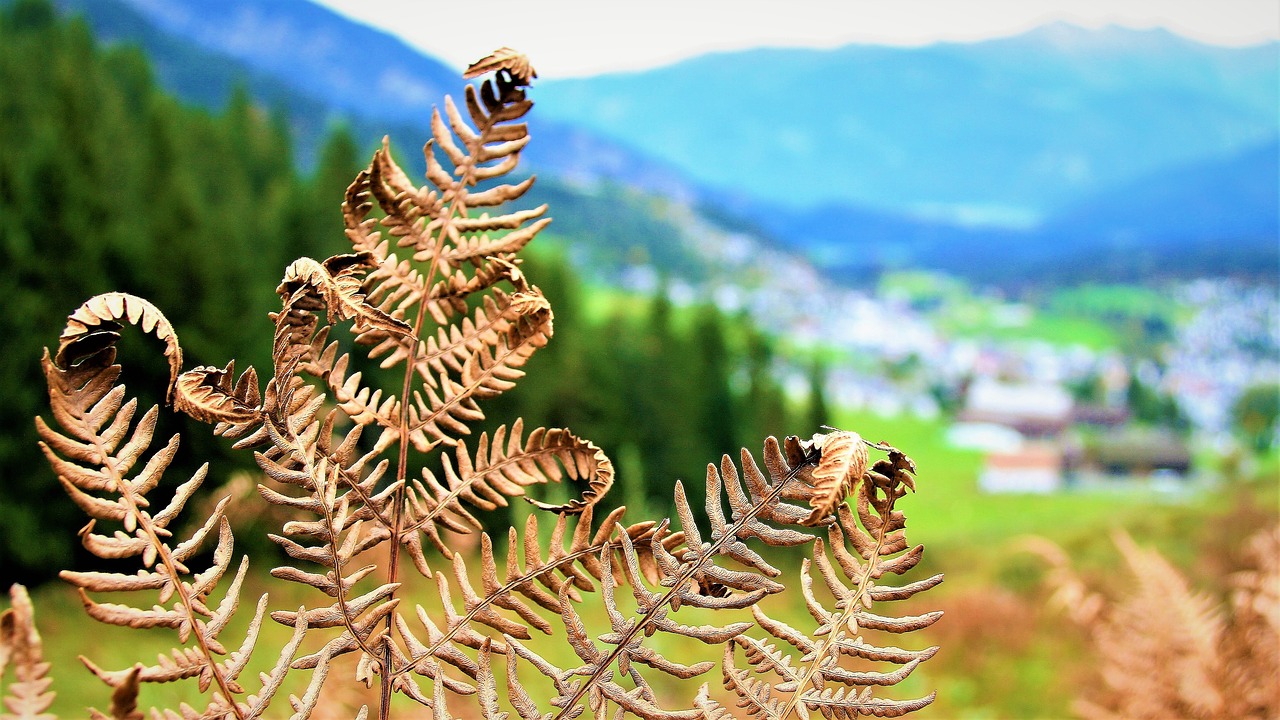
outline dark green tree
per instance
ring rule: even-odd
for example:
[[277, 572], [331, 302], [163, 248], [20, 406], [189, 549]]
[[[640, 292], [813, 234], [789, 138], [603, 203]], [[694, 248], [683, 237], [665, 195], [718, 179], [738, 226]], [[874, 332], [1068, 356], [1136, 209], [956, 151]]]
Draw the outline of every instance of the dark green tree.
[[[0, 6], [0, 235], [0, 288], [9, 317], [4, 358], [0, 364], [0, 481], [12, 501], [0, 506], [0, 563], [15, 580], [38, 581], [53, 567], [67, 566], [75, 543], [61, 534], [29, 542], [45, 526], [66, 524], [78, 515], [43, 466], [31, 419], [46, 406], [39, 360], [70, 312], [90, 296], [115, 289], [146, 296], [163, 309], [180, 333], [191, 364], [221, 362], [230, 357], [262, 367], [270, 352], [271, 326], [265, 314], [279, 305], [273, 291], [287, 262], [297, 255], [328, 256], [338, 236], [340, 188], [320, 207], [295, 191], [306, 184], [294, 169], [289, 133], [281, 115], [257, 109], [242, 92], [218, 115], [184, 106], [159, 89], [144, 55], [133, 47], [98, 48], [85, 22], [59, 18], [47, 1], [22, 0]], [[142, 351], [128, 361], [129, 383], [149, 402], [159, 401], [165, 370], [159, 354]], [[186, 457], [220, 457], [226, 446], [202, 429], [185, 434]], [[329, 217], [329, 229], [297, 235], [287, 231], [298, 218]], [[342, 188], [355, 173], [348, 169]]]
[[809, 391], [805, 419], [798, 432], [803, 433], [818, 432], [823, 425], [833, 425], [833, 420], [826, 401], [827, 367], [821, 359], [815, 359], [811, 365], [808, 379], [809, 383]]
[[746, 392], [741, 402], [742, 411], [738, 434], [738, 446], [749, 446], [750, 439], [775, 435], [780, 437], [788, 432], [790, 425], [784, 393], [774, 374], [775, 354], [769, 338], [761, 331], [752, 327], [747, 321], [745, 359]]
[[697, 311], [693, 321], [691, 341], [697, 363], [696, 386], [702, 400], [699, 415], [699, 425], [710, 453], [704, 457], [709, 460], [726, 453], [736, 452], [735, 435], [737, 416], [731, 383], [736, 358], [730, 349], [722, 313], [714, 305], [703, 305]]
[[1280, 383], [1264, 383], [1248, 387], [1232, 406], [1231, 418], [1234, 427], [1248, 446], [1254, 451], [1260, 453], [1265, 452], [1275, 445], [1277, 433], [1277, 425], [1280, 421]]

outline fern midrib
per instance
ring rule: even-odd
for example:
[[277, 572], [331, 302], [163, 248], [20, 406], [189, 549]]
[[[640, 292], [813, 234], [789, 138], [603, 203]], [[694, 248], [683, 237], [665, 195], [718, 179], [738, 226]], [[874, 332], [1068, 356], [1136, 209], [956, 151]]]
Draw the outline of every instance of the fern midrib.
[[394, 673], [392, 679], [416, 670], [416, 666], [431, 657], [444, 646], [464, 627], [468, 626], [481, 611], [493, 604], [499, 599], [508, 595], [519, 586], [580, 559], [601, 551], [607, 545], [612, 545], [614, 541], [605, 541], [567, 555], [541, 566], [536, 571], [528, 572], [516, 579], [509, 581], [492, 594], [488, 594], [482, 601], [461, 617], [461, 621], [443, 633], [442, 637], [424, 653], [410, 659], [409, 664]]
[[[375, 653], [356, 630], [352, 622], [352, 616], [348, 609], [346, 601], [346, 592], [343, 586], [344, 579], [339, 541], [339, 534], [341, 530], [334, 522], [333, 509], [328, 501], [324, 499], [327, 495], [325, 488], [319, 486], [314, 489], [318, 496], [322, 498], [320, 503], [329, 533], [329, 541], [327, 545], [333, 565], [334, 577], [337, 584], [337, 592], [336, 597], [343, 620], [344, 625], [362, 651], [372, 657], [376, 657]], [[308, 467], [308, 475], [314, 477], [313, 472]], [[341, 465], [336, 465], [337, 470], [342, 471]]]
[[[444, 210], [441, 225], [435, 230], [431, 262], [422, 285], [424, 289], [422, 298], [417, 304], [417, 314], [411, 336], [415, 361], [406, 363], [400, 399], [398, 431], [399, 441], [394, 512], [388, 572], [389, 583], [398, 582], [399, 555], [404, 517], [404, 501], [408, 454], [410, 393], [417, 368], [416, 356], [422, 343], [421, 335], [427, 313], [424, 303], [428, 292], [438, 272], [445, 244], [456, 213], [467, 214], [466, 204], [458, 199], [466, 195], [455, 190], [475, 183], [476, 147], [482, 147], [493, 126], [492, 121], [487, 118], [484, 127], [479, 129], [475, 148], [468, 142], [468, 152], [463, 169], [454, 185], [455, 191]], [[391, 642], [385, 646], [380, 696], [380, 719], [389, 720], [392, 683], [390, 678], [393, 656]], [[394, 630], [394, 613], [390, 613], [386, 619], [388, 639]]]
[[896, 498], [890, 497], [886, 515], [881, 516], [883, 520], [877, 532], [875, 552], [868, 561], [860, 579], [845, 608], [835, 614], [836, 620], [830, 623], [830, 631], [823, 638], [813, 654], [814, 658], [804, 673], [801, 682], [784, 707], [781, 717], [785, 719], [801, 700], [819, 666], [826, 658], [834, 642], [838, 629], [847, 622], [847, 618], [862, 608], [862, 598], [875, 570], [881, 563], [881, 553], [888, 530]]
[[[388, 562], [388, 584], [398, 583], [398, 559], [401, 543], [401, 527], [403, 523], [405, 484], [407, 478], [409, 407], [408, 399], [415, 370], [414, 363], [407, 363], [400, 398], [398, 430], [399, 438], [396, 484], [397, 488], [393, 497], [394, 506]], [[394, 654], [389, 640], [383, 651], [382, 681], [380, 685], [380, 719], [389, 720], [392, 685], [389, 676]], [[418, 311], [411, 336], [416, 351], [427, 311], [419, 302]], [[426, 285], [434, 278], [444, 240], [442, 234], [437, 237], [435, 253]], [[394, 628], [394, 612], [386, 617], [388, 640]], [[450, 207], [448, 218], [453, 213]]]
[[672, 586], [616, 644], [614, 648], [586, 679], [570, 699], [562, 707], [553, 720], [562, 720], [577, 704], [635, 638], [646, 628], [656, 615], [655, 609], [666, 606], [684, 585], [706, 564], [714, 561], [720, 548], [731, 541], [738, 541], [737, 533], [757, 516], [761, 511], [777, 502], [786, 486], [797, 477], [801, 469], [813, 460], [816, 455], [810, 455], [794, 467], [762, 502], [754, 504], [744, 516], [736, 520], [721, 537], [709, 545], [698, 563], [691, 564], [680, 576]]
[[193, 634], [215, 681], [237, 720], [246, 720], [223, 674], [221, 664], [208, 644], [201, 621], [186, 587], [181, 580], [177, 565], [173, 559], [167, 544], [162, 541], [157, 532], [149, 514], [142, 511], [139, 507], [132, 488], [113, 462], [113, 457], [97, 432], [93, 432], [94, 447], [105, 460], [103, 467], [108, 470], [121, 497], [127, 504], [128, 511], [145, 531], [160, 560], [164, 565], [185, 612]]

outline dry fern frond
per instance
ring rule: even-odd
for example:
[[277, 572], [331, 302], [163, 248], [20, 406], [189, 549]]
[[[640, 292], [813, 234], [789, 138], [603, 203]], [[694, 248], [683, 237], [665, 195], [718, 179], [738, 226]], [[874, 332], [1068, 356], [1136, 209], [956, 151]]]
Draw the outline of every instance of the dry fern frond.
[[1224, 632], [1221, 647], [1224, 686], [1223, 694], [1230, 699], [1231, 709], [1242, 717], [1260, 717], [1280, 715], [1280, 526], [1256, 534], [1247, 542], [1246, 559], [1249, 569], [1234, 573], [1229, 579], [1231, 590], [1230, 602], [1231, 620]]
[[[536, 75], [526, 58], [505, 47], [467, 69], [466, 78], [489, 76], [433, 112], [422, 187], [410, 180], [384, 143], [345, 193], [341, 212], [352, 253], [292, 262], [279, 285], [270, 369], [201, 366], [184, 372], [177, 336], [157, 308], [119, 292], [93, 298], [71, 316], [55, 357], [44, 360], [56, 430], [37, 420], [46, 455], [73, 500], [93, 518], [80, 537], [101, 558], [142, 560], [139, 573], [67, 572], [94, 618], [119, 625], [175, 628], [183, 645], [155, 665], [92, 671], [115, 688], [111, 716], [135, 718], [137, 684], [194, 677], [212, 695], [204, 717], [261, 718], [291, 668], [314, 669], [302, 696], [288, 698], [297, 720], [316, 709], [333, 668], [350, 662], [356, 682], [378, 689], [378, 718], [389, 718], [393, 694], [400, 693], [442, 719], [469, 703], [487, 720], [511, 717], [498, 703], [498, 665], [505, 666], [505, 692], [520, 720], [636, 716], [652, 720], [722, 720], [732, 714], [703, 687], [689, 708], [668, 709], [659, 701], [658, 680], [702, 678], [722, 660], [722, 682], [752, 717], [900, 715], [928, 704], [933, 696], [902, 702], [874, 696], [874, 688], [897, 684], [936, 651], [879, 647], [862, 640], [863, 628], [903, 633], [932, 623], [940, 613], [894, 618], [870, 613], [873, 603], [906, 598], [941, 582], [941, 576], [896, 587], [878, 584], [884, 575], [906, 573], [920, 560], [922, 547], [908, 548], [898, 500], [914, 487], [915, 465], [899, 450], [844, 431], [764, 443], [763, 469], [748, 450], [706, 468], [706, 506], [694, 508], [680, 481], [674, 486], [675, 518], [624, 523], [625, 507], [598, 518], [595, 506], [613, 486], [614, 465], [597, 446], [559, 427], [527, 430], [520, 418], [467, 442], [485, 418], [482, 404], [516, 386], [528, 361], [554, 335], [551, 305], [523, 271], [519, 254], [549, 222], [545, 208], [505, 210], [530, 189], [534, 178], [508, 182], [528, 141], [526, 88]], [[234, 540], [224, 500], [206, 508], [192, 537], [177, 543], [170, 528], [206, 476], [203, 467], [154, 515], [151, 494], [178, 451], [178, 438], [151, 450], [159, 407], [137, 416], [137, 401], [126, 402], [114, 349], [126, 322], [160, 338], [170, 364], [166, 401], [253, 454], [264, 475], [257, 494], [287, 520], [271, 538], [290, 558], [270, 575], [319, 590], [324, 599], [269, 615], [295, 631], [254, 695], [239, 681], [268, 609], [263, 595], [239, 650], [225, 648], [220, 637], [236, 608], [248, 565], [242, 561], [225, 589], [219, 586], [232, 561]], [[785, 574], [765, 554], [813, 542], [797, 581], [818, 629], [804, 633], [765, 616], [758, 603], [787, 589]], [[505, 559], [475, 513], [504, 507], [537, 484], [576, 480], [576, 496], [561, 504], [536, 503], [522, 531], [510, 527]], [[440, 613], [406, 602], [402, 563], [435, 582]], [[96, 602], [84, 592], [157, 591], [160, 603], [150, 609]], [[479, 559], [472, 564], [444, 540], [444, 532], [479, 533]], [[647, 641], [657, 635], [705, 649], [706, 657], [673, 658]], [[541, 643], [564, 641], [577, 666], [559, 668], [542, 655]], [[399, 374], [398, 387], [380, 388], [355, 346], [383, 370]], [[850, 658], [897, 664], [895, 672], [858, 671], [842, 664]], [[832, 610], [811, 591], [813, 566], [836, 599]], [[198, 570], [187, 565], [213, 534], [212, 566]], [[548, 548], [538, 542], [541, 512], [555, 515]], [[684, 607], [710, 612], [711, 621], [681, 622]], [[580, 612], [586, 602], [598, 603], [605, 614]], [[186, 707], [165, 718], [202, 716]], [[889, 456], [869, 466], [872, 449]], [[769, 639], [747, 636], [757, 624]]]
[[[87, 613], [99, 622], [136, 628], [172, 628], [183, 645], [154, 665], [141, 665], [122, 671], [103, 670], [84, 658], [88, 669], [113, 688], [197, 677], [201, 690], [217, 687], [206, 714], [239, 718], [260, 717], [267, 707], [253, 696], [237, 701], [246, 692], [238, 681], [255, 643], [267, 600], [263, 595], [240, 649], [229, 652], [219, 637], [238, 607], [240, 589], [249, 565], [245, 557], [216, 607], [211, 596], [232, 562], [234, 541], [230, 526], [222, 514], [226, 501], [219, 503], [189, 539], [174, 544], [169, 527], [206, 477], [204, 467], [178, 488], [166, 505], [153, 513], [151, 495], [178, 451], [179, 435], [148, 456], [160, 411], [155, 406], [137, 419], [137, 399], [125, 400], [126, 389], [117, 383], [122, 368], [114, 363], [123, 319], [157, 336], [165, 343], [170, 365], [169, 397], [178, 383], [182, 355], [175, 332], [159, 310], [142, 299], [116, 292], [89, 300], [70, 317], [56, 356], [43, 359], [53, 416], [61, 432], [36, 419], [41, 446], [68, 495], [92, 519], [79, 533], [86, 549], [107, 560], [139, 557], [143, 566], [136, 574], [63, 571], [62, 578], [78, 588]], [[150, 609], [94, 601], [88, 592], [156, 591], [159, 603]], [[212, 566], [197, 572], [187, 565], [215, 532], [217, 537]], [[291, 657], [306, 627], [302, 622], [284, 653]], [[288, 663], [263, 681], [265, 686], [279, 685]], [[111, 536], [96, 532], [99, 523], [119, 527]], [[127, 709], [129, 692], [122, 693], [112, 705]]]
[[[889, 454], [868, 470], [864, 443], [856, 434], [839, 432], [815, 438], [813, 443], [792, 443], [790, 455], [797, 458], [814, 447], [834, 451], [820, 462], [811, 483], [815, 512], [803, 521], [812, 524], [841, 488], [854, 487], [858, 517], [842, 502], [835, 506], [836, 522], [827, 525], [830, 559], [822, 539], [815, 539], [811, 562], [806, 558], [800, 569], [801, 590], [808, 610], [819, 626], [809, 634], [767, 616], [759, 607], [752, 608], [756, 623], [776, 642], [741, 635], [734, 639], [753, 671], [775, 680], [753, 678], [733, 664], [732, 647], [726, 650], [725, 678], [750, 717], [787, 718], [792, 710], [817, 711], [828, 717], [850, 718], [859, 715], [894, 717], [926, 707], [935, 695], [904, 701], [874, 697], [874, 688], [896, 685], [939, 650], [935, 647], [916, 651], [873, 645], [860, 635], [865, 629], [900, 634], [928, 627], [941, 617], [941, 611], [897, 618], [871, 613], [873, 603], [906, 599], [941, 583], [942, 575], [899, 586], [880, 584], [886, 574], [904, 574], [920, 562], [923, 546], [909, 547], [905, 537], [905, 517], [895, 503], [914, 487], [915, 464], [897, 449], [886, 445], [870, 445]], [[840, 663], [843, 657], [901, 665], [893, 672], [851, 670]], [[834, 611], [823, 605], [812, 591], [814, 566], [835, 600]], [[850, 481], [847, 468], [860, 472], [858, 478]], [[831, 690], [832, 682], [850, 687]]]
[[33, 720], [52, 720], [54, 716], [46, 713], [54, 700], [55, 692], [48, 691], [53, 679], [47, 676], [50, 664], [43, 659], [43, 646], [34, 621], [34, 610], [25, 586], [14, 584], [9, 591], [12, 606], [0, 615], [0, 680], [4, 679], [7, 666], [13, 664], [14, 680], [2, 698], [5, 706], [17, 718], [29, 718]]
[[[1280, 683], [1276, 679], [1280, 650], [1280, 565], [1275, 559], [1280, 548], [1280, 531], [1269, 529], [1251, 539], [1250, 561], [1255, 568], [1233, 575], [1230, 611], [1206, 594], [1194, 592], [1179, 572], [1154, 550], [1139, 548], [1127, 534], [1117, 533], [1113, 538], [1136, 583], [1131, 592], [1115, 601], [1089, 591], [1091, 612], [1071, 615], [1089, 634], [1096, 652], [1101, 683], [1075, 702], [1075, 711], [1087, 718], [1168, 718], [1272, 717], [1280, 710]], [[1040, 554], [1058, 562], [1048, 580], [1060, 598], [1080, 598], [1084, 585], [1052, 546], [1041, 544]]]
[[[338, 636], [294, 665], [307, 668], [326, 658], [358, 651], [357, 678], [367, 684], [382, 677], [384, 714], [392, 689], [430, 706], [433, 694], [416, 687], [410, 674], [432, 668], [399, 612], [399, 555], [403, 551], [422, 575], [433, 576], [426, 549], [433, 545], [447, 560], [453, 556], [439, 532], [476, 532], [481, 526], [467, 506], [490, 510], [522, 495], [529, 484], [585, 479], [585, 492], [562, 506], [537, 505], [557, 513], [583, 513], [611, 487], [613, 464], [593, 445], [562, 429], [534, 429], [524, 440], [521, 422], [481, 436], [473, 455], [461, 441], [484, 416], [479, 403], [513, 387], [530, 356], [550, 339], [553, 328], [551, 307], [519, 268], [517, 254], [549, 222], [543, 209], [491, 213], [487, 210], [524, 195], [533, 179], [505, 185], [498, 179], [514, 170], [529, 136], [521, 119], [531, 106], [522, 89], [534, 73], [522, 57], [505, 49], [483, 63], [469, 77], [494, 72], [497, 77], [466, 88], [464, 110], [448, 99], [432, 118], [432, 139], [426, 150], [428, 184], [417, 188], [393, 160], [387, 142], [347, 191], [342, 210], [354, 253], [319, 262], [303, 259], [291, 265], [278, 289], [283, 308], [272, 317], [276, 327], [272, 374], [260, 394], [251, 368], [233, 385], [233, 369], [201, 368], [181, 377], [179, 408], [236, 440], [236, 447], [257, 447], [257, 460], [272, 482], [259, 490], [266, 501], [315, 518], [287, 523], [275, 539], [298, 564], [274, 569], [276, 577], [313, 586], [335, 600], [331, 605], [271, 615], [278, 622], [306, 621], [311, 628], [341, 628]], [[385, 369], [404, 368], [400, 392], [371, 387], [331, 331], [349, 320], [354, 341]], [[443, 458], [442, 472], [409, 469], [409, 449], [425, 452], [443, 444], [457, 447]], [[373, 566], [357, 567], [355, 556], [387, 544], [386, 581], [366, 585]], [[468, 684], [437, 673], [453, 692], [474, 692]], [[505, 594], [484, 601], [500, 608], [518, 607]], [[369, 217], [376, 206], [384, 214], [380, 221]]]
[[[729, 456], [707, 470], [706, 512], [713, 532], [705, 542], [680, 482], [676, 484], [675, 502], [684, 537], [681, 546], [664, 544], [665, 521], [648, 543], [661, 592], [650, 589], [634, 541], [621, 535], [621, 553], [600, 552], [602, 600], [610, 630], [593, 641], [565, 586], [559, 592], [560, 615], [570, 645], [583, 665], [570, 669], [557, 668], [525, 645], [510, 646], [555, 685], [557, 718], [573, 717], [582, 711], [581, 701], [598, 714], [610, 705], [642, 718], [691, 718], [725, 711], [706, 702], [690, 711], [661, 709], [646, 669], [686, 680], [707, 673], [725, 653], [724, 682], [752, 716], [779, 718], [815, 710], [836, 718], [862, 714], [900, 715], [928, 704], [933, 695], [913, 702], [872, 698], [869, 688], [897, 683], [937, 650], [908, 651], [872, 646], [845, 631], [862, 627], [904, 632], [931, 624], [941, 613], [893, 619], [870, 614], [871, 602], [905, 598], [941, 582], [941, 575], [898, 588], [876, 585], [882, 574], [907, 572], [920, 558], [920, 547], [905, 552], [901, 513], [892, 506], [912, 485], [902, 479], [914, 466], [898, 450], [886, 447], [891, 456], [868, 471], [864, 460], [856, 483], [830, 472], [814, 477], [818, 468], [858, 469], [851, 446], [863, 442], [856, 434], [839, 432], [805, 441], [789, 438], [785, 449], [772, 437], [765, 443], [765, 471], [743, 450], [741, 475]], [[776, 579], [783, 574], [747, 543], [788, 547], [817, 539], [803, 528], [814, 522], [814, 511], [785, 501], [801, 500], [818, 509], [831, 501], [834, 485], [858, 488], [863, 527], [858, 529], [847, 506], [839, 504], [838, 523], [826, 519], [836, 561], [858, 585], [854, 590], [840, 584], [819, 540], [813, 554], [829, 586], [842, 588], [835, 613], [824, 610], [804, 587], [811, 611], [825, 624], [810, 637], [766, 617], [756, 606], [762, 598], [785, 589]], [[670, 634], [725, 649], [699, 662], [676, 661], [643, 644], [654, 633]], [[744, 636], [754, 623], [732, 620], [734, 612], [748, 608], [764, 630], [795, 644], [804, 657], [798, 666], [776, 649]], [[853, 655], [905, 665], [896, 673], [856, 673], [839, 666], [841, 655]], [[725, 613], [728, 622], [696, 626], [681, 624], [672, 615], [686, 605]], [[618, 605], [617, 590], [629, 589], [637, 608], [629, 617]], [[732, 647], [747, 648], [750, 668], [734, 667]], [[827, 681], [868, 688], [860, 693], [826, 690]], [[776, 689], [760, 677], [776, 673], [784, 680]], [[800, 580], [811, 584], [807, 561]], [[719, 565], [717, 558], [731, 561], [742, 569]], [[732, 516], [726, 517], [721, 506], [727, 501]], [[852, 537], [853, 551], [845, 546], [845, 535]], [[614, 562], [621, 564], [621, 575], [615, 577]]]

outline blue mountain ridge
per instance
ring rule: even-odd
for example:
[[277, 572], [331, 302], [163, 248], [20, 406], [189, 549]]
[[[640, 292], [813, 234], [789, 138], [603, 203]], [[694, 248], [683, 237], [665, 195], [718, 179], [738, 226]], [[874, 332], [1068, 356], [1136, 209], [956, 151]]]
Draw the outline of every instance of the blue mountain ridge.
[[[331, 114], [365, 120], [360, 127], [377, 125], [412, 148], [420, 144], [435, 105], [458, 88], [460, 72], [384, 31], [364, 25], [307, 0], [111, 0], [123, 2], [147, 17], [164, 33], [184, 39], [205, 50], [226, 57], [292, 86], [296, 91], [325, 103]], [[525, 155], [530, 165], [557, 175], [590, 181], [603, 177], [625, 177], [627, 183], [646, 188], [679, 188], [686, 183], [678, 172], [616, 141], [604, 141], [587, 128], [554, 121], [540, 112], [529, 123], [540, 139]]]
[[158, 29], [202, 48], [230, 58], [276, 78], [285, 79], [292, 87], [346, 113], [377, 117], [398, 122], [424, 122], [435, 102], [457, 84], [458, 72], [439, 61], [421, 53], [386, 32], [356, 23], [307, 0], [125, 0], [126, 4], [150, 20]]
[[847, 277], [864, 276], [886, 270], [923, 267], [946, 271], [993, 284], [1024, 284], [1029, 280], [1070, 283], [1086, 280], [1127, 280], [1210, 275], [1243, 275], [1274, 281], [1280, 273], [1280, 148], [1275, 138], [1230, 156], [1169, 167], [1078, 200], [1034, 227], [1021, 229], [930, 222], [858, 206], [834, 203], [796, 212], [764, 211], [740, 200], [727, 200], [735, 214], [751, 217], [760, 230], [812, 258], [820, 267]]
[[1236, 49], [1207, 46], [1158, 30], [1086, 29], [1058, 24], [1015, 37], [972, 43], [940, 43], [916, 48], [852, 45], [832, 50], [769, 48], [706, 55], [654, 70], [548, 82], [540, 88], [544, 114], [581, 124], [669, 161], [700, 182], [798, 209], [843, 203], [935, 217], [966, 217], [1011, 225], [1028, 224], [1083, 196], [1175, 164], [1227, 154], [1273, 137], [1280, 128], [1280, 43]]
[[[1276, 138], [1277, 86], [1274, 81], [1280, 44], [1235, 50], [1204, 46], [1164, 32], [1049, 26], [1026, 35], [981, 43], [910, 49], [857, 46], [836, 51], [759, 50], [697, 59], [646, 73], [537, 84], [538, 114], [531, 124], [538, 139], [527, 152], [530, 167], [560, 182], [560, 194], [604, 180], [693, 203], [723, 226], [748, 228], [806, 253], [837, 274], [920, 265], [983, 277], [997, 257], [1008, 273], [1057, 279], [1075, 265], [1087, 275], [1088, 263], [1066, 262], [1075, 247], [1098, 255], [1160, 258], [1160, 269], [1189, 275], [1225, 266], [1274, 274], [1276, 173], [1244, 173], [1253, 184], [1227, 183], [1235, 157]], [[422, 141], [431, 102], [457, 83], [456, 72], [388, 35], [301, 0], [126, 0], [59, 0], [64, 6], [115, 7], [146, 17], [118, 38], [140, 42], [159, 60], [161, 79], [172, 87], [200, 86], [205, 76], [249, 78], [250, 91], [268, 104], [286, 103], [294, 122], [316, 126], [346, 116], [371, 133], [390, 132], [403, 149]], [[1001, 167], [1021, 166], [1018, 191], [984, 203], [956, 193], [978, 222], [960, 223], [920, 201], [911, 210], [806, 191], [811, 174], [864, 172], [841, 138], [795, 135], [824, 149], [820, 170], [812, 170], [798, 151], [787, 155], [765, 196], [752, 191], [744, 173], [737, 184], [721, 185], [685, 171], [686, 160], [646, 144], [645, 137], [592, 127], [593, 118], [617, 111], [615, 99], [634, 86], [667, 85], [662, 103], [675, 104], [719, 73], [723, 87], [751, 86], [750, 96], [731, 103], [733, 121], [715, 127], [726, 138], [757, 131], [779, 116], [829, 122], [851, 98], [844, 67], [858, 67], [856, 87], [897, 93], [911, 102], [879, 114], [923, 137], [942, 127], [950, 131], [923, 143], [939, 162], [915, 162], [882, 136], [879, 152], [893, 162], [869, 183], [902, 198], [915, 176], [949, 177], [955, 193], [1017, 183], [985, 177]], [[1075, 148], [1084, 138], [1103, 154], [1105, 174], [1086, 162], [1073, 170], [1085, 179], [1062, 184], [1064, 148]], [[705, 131], [708, 113], [683, 110], [668, 117], [663, 146], [680, 146], [680, 138]], [[1050, 132], [1010, 120], [992, 123], [988, 100], [1009, 99], [1011, 117], [1035, 107], [1059, 124]], [[1193, 224], [1160, 221], [1187, 207], [1188, 194], [1219, 208]], [[984, 222], [993, 208], [1045, 219], [1003, 228]], [[590, 84], [599, 96], [580, 118], [565, 109]], [[384, 61], [394, 77], [421, 71], [420, 94], [385, 80]], [[1233, 262], [1215, 263], [1212, 242], [1235, 237]], [[1137, 128], [1107, 115], [1110, 106], [1142, 110]], [[996, 76], [1001, 81], [975, 98], [943, 87], [980, 85]], [[1166, 243], [1162, 227], [1197, 228], [1180, 243]], [[1245, 216], [1273, 230], [1237, 238]], [[728, 167], [748, 154], [739, 147], [707, 164]], [[1152, 263], [1120, 264], [1114, 272], [1138, 276]], [[767, 132], [747, 146], [775, 154]], [[1158, 135], [1182, 138], [1173, 151], [1152, 139]], [[165, 56], [186, 78], [165, 78]], [[1128, 230], [1108, 231], [1107, 218], [1127, 223]], [[1195, 246], [1208, 251], [1180, 258], [1177, 252]], [[788, 86], [794, 77], [813, 77], [814, 83]], [[300, 51], [314, 32], [322, 41]], [[1209, 138], [1187, 139], [1209, 126]], [[1035, 91], [1019, 100], [1014, 87]], [[1179, 192], [1139, 192], [1166, 186]], [[428, 97], [434, 82], [444, 88]], [[723, 89], [706, 93], [713, 102]], [[1187, 102], [1205, 107], [1187, 112]]]

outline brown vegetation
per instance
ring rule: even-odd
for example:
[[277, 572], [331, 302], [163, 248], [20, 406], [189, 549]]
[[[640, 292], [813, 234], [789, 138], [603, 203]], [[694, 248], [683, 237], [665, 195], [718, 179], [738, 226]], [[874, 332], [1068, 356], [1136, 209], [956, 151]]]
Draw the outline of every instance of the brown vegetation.
[[1221, 603], [1206, 592], [1193, 591], [1183, 576], [1156, 551], [1139, 547], [1127, 534], [1119, 533], [1113, 538], [1136, 584], [1119, 598], [1105, 597], [1088, 586], [1072, 569], [1068, 558], [1058, 547], [1039, 541], [1034, 549], [1051, 563], [1050, 582], [1055, 588], [1054, 599], [1088, 634], [1095, 650], [1097, 678], [1077, 700], [1074, 708], [1082, 717], [1099, 719], [1228, 718], [1272, 718], [1280, 713], [1280, 527], [1258, 531], [1248, 543], [1247, 568], [1229, 575], [1229, 602]]

